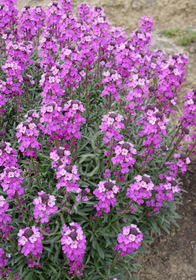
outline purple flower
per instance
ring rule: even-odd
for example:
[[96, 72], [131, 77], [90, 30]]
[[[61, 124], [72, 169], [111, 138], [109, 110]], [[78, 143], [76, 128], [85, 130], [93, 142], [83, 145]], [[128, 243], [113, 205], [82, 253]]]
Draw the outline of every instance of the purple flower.
[[122, 252], [121, 253], [121, 255], [126, 255], [133, 252], [140, 247], [141, 243], [141, 242], [143, 239], [143, 235], [142, 233], [136, 225], [132, 224], [130, 225], [132, 226], [126, 226], [122, 228], [123, 231], [124, 232], [119, 234], [117, 239], [119, 244], [115, 246], [114, 250]]
[[77, 100], [71, 100], [66, 104], [65, 104], [63, 109], [64, 115], [64, 124], [66, 132], [65, 137], [66, 140], [68, 140], [71, 138], [75, 138], [79, 139], [81, 137], [81, 133], [79, 130], [79, 129], [83, 122], [84, 124], [85, 122], [85, 117], [84, 119], [81, 115], [85, 110], [81, 102]]
[[52, 164], [52, 168], [59, 167], [61, 165], [71, 164], [71, 153], [68, 149], [67, 151], [64, 147], [59, 147], [57, 148], [55, 147], [50, 149], [53, 151], [50, 153], [50, 157], [53, 161]]
[[114, 112], [110, 112], [109, 114], [103, 116], [101, 125], [100, 127], [101, 131], [105, 131], [106, 133], [104, 138], [103, 139], [106, 143], [106, 144], [110, 143], [110, 142], [113, 138], [115, 141], [120, 140], [123, 138], [123, 134], [122, 136], [119, 132], [119, 130], [124, 128], [123, 120], [123, 116], [120, 115]]
[[133, 167], [134, 164], [136, 160], [132, 155], [135, 154], [137, 154], [137, 152], [132, 143], [121, 141], [120, 140], [119, 144], [115, 145], [113, 149], [114, 149], [116, 156], [112, 157], [111, 159], [113, 164], [120, 163], [121, 167], [121, 173], [125, 173], [129, 172], [129, 166]]
[[78, 170], [76, 165], [72, 165], [68, 164], [64, 165], [64, 164], [57, 168], [56, 177], [58, 180], [60, 177], [60, 180], [58, 184], [56, 186], [58, 190], [61, 187], [66, 187], [66, 189], [68, 192], [71, 191], [77, 191], [79, 187], [79, 185], [80, 184], [76, 183], [79, 179], [80, 178], [79, 175]]
[[34, 211], [34, 215], [35, 219], [40, 220], [41, 223], [48, 223], [49, 221], [48, 217], [49, 217], [50, 214], [55, 214], [58, 209], [58, 207], [54, 205], [56, 200], [55, 197], [53, 195], [47, 194], [43, 191], [42, 191], [38, 193], [38, 198], [35, 198], [33, 202], [33, 203], [35, 206]]
[[68, 226], [64, 224], [62, 234], [63, 236], [61, 240], [62, 248], [64, 254], [67, 254], [68, 263], [70, 267], [70, 271], [69, 273], [71, 274], [75, 272], [77, 274], [82, 275], [81, 270], [85, 269], [82, 265], [83, 258], [85, 253], [86, 245], [85, 246], [86, 240], [86, 238], [84, 234], [82, 229], [78, 223], [74, 222], [72, 222]]
[[7, 258], [11, 256], [9, 254], [5, 254], [4, 250], [0, 247], [0, 267], [6, 266], [4, 265], [8, 262]]
[[9, 225], [6, 224], [9, 222], [11, 222], [12, 218], [11, 220], [11, 215], [6, 213], [6, 212], [8, 209], [9, 208], [9, 204], [8, 204], [3, 196], [0, 196], [0, 228], [3, 233], [3, 236], [6, 236], [8, 232], [10, 232], [13, 227]]
[[0, 166], [2, 166], [6, 167], [15, 165], [17, 161], [17, 154], [15, 149], [12, 149], [10, 146], [12, 145], [8, 142], [1, 142], [0, 145]]
[[128, 189], [127, 187], [127, 197], [134, 200], [135, 201], [139, 204], [143, 204], [144, 202], [143, 198], [148, 198], [152, 196], [152, 190], [154, 189], [154, 185], [149, 176], [145, 174], [143, 176], [139, 175], [138, 174], [135, 178], [134, 177], [135, 181], [132, 185], [131, 183]]
[[14, 166], [10, 166], [5, 168], [3, 173], [0, 174], [0, 181], [4, 191], [7, 192], [8, 196], [8, 199], [13, 199], [16, 193], [21, 196], [24, 192], [24, 188], [22, 188], [20, 184], [22, 183], [23, 179], [23, 177], [20, 177], [21, 170], [18, 168]]
[[40, 149], [41, 143], [37, 141], [37, 137], [40, 135], [40, 131], [38, 126], [37, 123], [37, 119], [39, 115], [37, 114], [35, 110], [29, 110], [25, 116], [27, 118], [25, 122], [22, 122], [15, 128], [19, 131], [16, 133], [16, 135], [20, 144], [19, 148], [22, 153], [29, 156], [33, 156], [36, 157], [37, 153], [36, 149], [37, 150]]
[[100, 215], [100, 212], [101, 210], [106, 213], [110, 212], [110, 205], [114, 206], [116, 201], [115, 193], [116, 194], [119, 192], [120, 188], [120, 186], [116, 185], [116, 182], [111, 180], [107, 180], [109, 181], [100, 181], [97, 188], [93, 191], [93, 193], [99, 200], [98, 204], [96, 204], [93, 206], [97, 209], [97, 213], [94, 215], [96, 216]]
[[17, 235], [19, 236], [18, 243], [19, 246], [22, 246], [22, 248], [21, 252], [26, 256], [30, 254], [30, 253], [36, 257], [37, 258], [41, 255], [38, 253], [42, 252], [43, 248], [42, 244], [43, 236], [41, 232], [40, 233], [40, 228], [33, 226], [31, 227], [33, 228], [28, 227], [24, 229], [20, 229], [18, 234]]
[[78, 195], [76, 197], [76, 201], [83, 200], [84, 201], [88, 201], [88, 196], [87, 196], [90, 191], [90, 189], [88, 188], [83, 189], [79, 188], [77, 191]]
[[38, 36], [40, 35], [38, 34], [41, 28], [43, 27], [46, 16], [43, 7], [39, 6], [33, 8], [29, 6], [24, 6], [20, 11], [20, 16], [19, 14], [20, 19], [18, 28], [23, 36], [22, 35], [22, 39], [34, 41], [35, 41], [36, 44], [37, 35]]
[[174, 157], [176, 160], [177, 158], [177, 166], [180, 168], [182, 173], [186, 172], [187, 170], [187, 165], [191, 163], [189, 162], [191, 162], [189, 157], [184, 153], [176, 154], [175, 152]]

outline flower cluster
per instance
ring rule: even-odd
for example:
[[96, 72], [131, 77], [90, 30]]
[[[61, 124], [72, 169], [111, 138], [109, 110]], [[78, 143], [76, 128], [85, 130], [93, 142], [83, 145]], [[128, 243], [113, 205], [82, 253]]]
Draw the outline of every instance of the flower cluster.
[[81, 102], [77, 100], [71, 100], [66, 104], [65, 104], [63, 108], [60, 106], [58, 106], [56, 102], [51, 102], [46, 104], [41, 108], [40, 113], [41, 116], [40, 121], [42, 123], [46, 122], [46, 128], [43, 127], [45, 126], [40, 126], [43, 132], [54, 136], [50, 138], [51, 140], [55, 137], [56, 138], [60, 138], [60, 139], [64, 138], [68, 140], [75, 138], [80, 138], [81, 136], [81, 132], [79, 131], [81, 124], [85, 122], [85, 118], [82, 117], [81, 114], [85, 110]]
[[42, 223], [47, 223], [49, 222], [49, 218], [48, 218], [50, 214], [55, 214], [58, 209], [58, 207], [54, 205], [56, 200], [55, 197], [53, 195], [47, 194], [43, 191], [39, 192], [38, 193], [38, 198], [35, 198], [33, 201], [34, 206], [35, 204], [34, 212], [34, 216], [37, 221], [41, 220], [39, 221]]
[[17, 9], [15, 5], [16, 1], [17, 0], [3, 0], [1, 1], [0, 10], [0, 18], [4, 19], [0, 21], [0, 31], [7, 31], [11, 25], [11, 29], [12, 27], [14, 32], [14, 25], [18, 24], [17, 23], [18, 10]]
[[107, 145], [109, 143], [113, 140], [118, 141], [118, 140], [122, 140], [123, 136], [124, 135], [120, 134], [119, 130], [124, 128], [123, 120], [123, 116], [120, 115], [114, 112], [110, 112], [109, 114], [103, 116], [102, 121], [100, 128], [102, 132], [105, 131], [106, 131], [105, 136], [103, 139]]
[[187, 170], [187, 165], [191, 163], [189, 162], [191, 162], [189, 157], [184, 153], [176, 154], [175, 152], [174, 157], [176, 160], [177, 158], [177, 163], [176, 163], [179, 168], [180, 168], [182, 173], [186, 172]]
[[64, 224], [62, 234], [63, 236], [61, 240], [62, 248], [64, 254], [67, 254], [68, 263], [70, 267], [70, 272], [68, 273], [72, 273], [74, 272], [80, 275], [82, 275], [81, 271], [79, 271], [84, 269], [82, 265], [83, 258], [85, 253], [86, 245], [85, 246], [86, 240], [86, 238], [84, 234], [82, 229], [78, 223], [72, 222], [68, 226]]
[[147, 149], [147, 151], [151, 153], [154, 152], [153, 146], [157, 149], [160, 148], [160, 144], [162, 140], [162, 134], [165, 135], [167, 134], [166, 129], [167, 126], [169, 122], [169, 118], [166, 118], [165, 114], [158, 109], [159, 105], [157, 104], [149, 104], [143, 108], [144, 112], [141, 116], [140, 120], [138, 120], [137, 124], [142, 124], [142, 130], [137, 135], [141, 137], [146, 136], [148, 138], [143, 140], [143, 144]]
[[21, 252], [26, 256], [30, 254], [31, 254], [37, 258], [40, 257], [40, 254], [38, 253], [42, 252], [43, 248], [42, 244], [43, 236], [38, 227], [32, 226], [32, 228], [28, 227], [24, 229], [20, 229], [18, 235], [19, 239], [18, 240], [18, 245], [21, 246], [22, 246], [22, 248]]
[[113, 149], [114, 149], [116, 155], [115, 156], [111, 158], [111, 160], [113, 164], [120, 163], [121, 169], [121, 173], [125, 173], [129, 172], [129, 166], [133, 167], [133, 166], [136, 161], [136, 159], [132, 156], [136, 154], [137, 154], [137, 150], [135, 149], [133, 144], [128, 142], [120, 141], [119, 144], [116, 144]]
[[[9, 100], [5, 97], [6, 87], [6, 82], [2, 80], [0, 80], [0, 108], [5, 104], [7, 104], [5, 103]], [[0, 110], [1, 114], [2, 113], [7, 109], [3, 108], [1, 109]], [[2, 116], [3, 118], [3, 113]]]
[[12, 218], [11, 220], [11, 215], [6, 213], [5, 213], [8, 209], [9, 208], [9, 204], [8, 204], [3, 196], [0, 196], [0, 229], [4, 234], [4, 236], [5, 234], [6, 236], [8, 231], [9, 233], [12, 228], [12, 226], [6, 224], [9, 222], [11, 222]]
[[11, 256], [9, 254], [5, 254], [4, 250], [0, 247], [0, 267], [5, 266], [5, 265], [8, 261], [7, 258]]
[[176, 91], [180, 89], [180, 85], [183, 81], [183, 78], [185, 74], [185, 67], [187, 64], [188, 57], [186, 55], [179, 53], [177, 53], [171, 56], [170, 56], [168, 60], [163, 60], [160, 66], [160, 71], [158, 77], [159, 81], [157, 90], [156, 91], [156, 96], [162, 104], [165, 109], [165, 113], [167, 114], [169, 113], [173, 114], [173, 106], [176, 106], [176, 102], [177, 98]]
[[79, 179], [80, 178], [77, 167], [76, 165], [65, 164], [67, 165], [62, 165], [59, 167], [58, 168], [56, 174], [56, 178], [58, 179], [60, 178], [59, 184], [58, 182], [56, 186], [58, 190], [61, 187], [65, 187], [67, 192], [77, 191], [79, 187], [79, 185], [80, 184], [76, 183]]
[[39, 82], [39, 85], [43, 87], [42, 94], [43, 99], [41, 104], [54, 102], [58, 103], [59, 102], [59, 98], [64, 95], [64, 90], [60, 83], [61, 79], [61, 70], [62, 66], [57, 63], [54, 63], [52, 67], [50, 67], [46, 73], [42, 74], [41, 78]]
[[36, 150], [40, 149], [41, 143], [37, 141], [37, 138], [40, 134], [39, 128], [37, 124], [37, 119], [39, 116], [34, 109], [27, 112], [28, 113], [24, 116], [27, 118], [25, 122], [22, 122], [15, 128], [19, 131], [16, 133], [16, 135], [20, 144], [19, 148], [20, 150], [24, 155], [36, 157], [37, 155]]
[[41, 125], [39, 124], [40, 129], [41, 127], [42, 132], [49, 135], [53, 135], [54, 136], [50, 138], [51, 141], [53, 137], [58, 138], [63, 137], [64, 128], [62, 125], [62, 123], [64, 119], [63, 115], [61, 114], [62, 108], [59, 106], [58, 106], [56, 102], [51, 102], [43, 105], [43, 106], [40, 110], [40, 114], [41, 118], [40, 119], [40, 124], [45, 123], [45, 125]]
[[179, 183], [175, 178], [167, 176], [165, 176], [165, 180], [166, 179], [163, 185], [164, 185], [165, 190], [168, 192], [168, 190], [170, 190], [174, 193], [172, 194], [177, 193], [179, 193], [180, 192]]
[[79, 188], [77, 191], [78, 195], [76, 197], [76, 201], [81, 201], [79, 200], [88, 201], [88, 196], [87, 196], [89, 192], [90, 194], [90, 189], [88, 188], [83, 189]]
[[23, 70], [19, 62], [18, 61], [13, 59], [10, 55], [3, 66], [2, 67], [2, 68], [5, 72], [9, 78], [6, 79], [5, 86], [4, 94], [8, 95], [9, 97], [22, 95], [23, 91], [21, 88], [21, 84], [23, 83], [22, 69]]
[[[71, 87], [74, 89], [77, 85], [78, 86], [80, 81], [82, 80], [83, 76], [82, 74], [85, 73], [83, 69], [81, 72], [80, 72], [78, 68], [75, 67], [76, 62], [78, 64], [82, 63], [80, 61], [80, 60], [82, 57], [82, 55], [80, 51], [79, 53], [79, 48], [72, 45], [68, 45], [62, 49], [62, 53], [60, 56], [61, 59], [63, 63], [62, 62], [61, 68], [62, 66], [61, 76], [63, 84], [67, 90], [68, 89]], [[74, 34], [73, 36], [75, 37], [76, 35]], [[65, 31], [64, 29], [63, 34]], [[76, 25], [75, 21], [74, 22]], [[67, 38], [67, 33], [66, 36]]]
[[[180, 136], [186, 141], [191, 141], [191, 139], [195, 139], [196, 137], [196, 121], [195, 117], [196, 113], [196, 89], [190, 89], [184, 96], [184, 97], [186, 100], [184, 103], [183, 116], [180, 117], [179, 120], [181, 127], [181, 129], [182, 131]], [[192, 135], [189, 135], [190, 131], [191, 128], [192, 132]], [[190, 145], [190, 149], [192, 149], [192, 145]]]
[[22, 34], [23, 39], [28, 41], [29, 40], [33, 41], [37, 36], [39, 39], [39, 34], [44, 24], [44, 23], [46, 16], [45, 11], [42, 6], [37, 6], [33, 8], [29, 6], [26, 6], [21, 9], [19, 17], [20, 17], [20, 20], [18, 28], [20, 30], [20, 34]]
[[126, 226], [122, 228], [123, 231], [124, 232], [119, 234], [117, 239], [119, 244], [115, 246], [115, 250], [121, 252], [121, 255], [125, 255], [131, 253], [135, 252], [133, 251], [139, 248], [143, 239], [143, 235], [142, 233], [136, 225], [132, 224], [130, 225], [132, 226]]
[[16, 165], [17, 159], [16, 150], [11, 148], [11, 144], [8, 142], [1, 142], [0, 145], [0, 166], [8, 167], [11, 166]]
[[65, 186], [66, 192], [71, 192], [75, 191], [80, 193], [80, 190], [79, 185], [77, 182], [80, 178], [77, 167], [76, 165], [71, 165], [72, 158], [71, 155], [70, 151], [68, 150], [64, 147], [59, 146], [58, 148], [51, 148], [52, 152], [50, 152], [50, 157], [53, 161], [52, 162], [52, 166], [53, 168], [57, 168], [56, 174], [56, 178], [61, 180], [56, 184], [57, 189], [61, 189], [60, 188]]
[[97, 212], [95, 215], [95, 216], [99, 216], [101, 214], [101, 210], [106, 213], [110, 212], [110, 205], [114, 206], [116, 201], [115, 193], [116, 194], [119, 192], [120, 188], [120, 186], [116, 185], [116, 182], [111, 180], [107, 180], [109, 181], [100, 181], [97, 188], [93, 191], [93, 193], [99, 200], [98, 204], [95, 204], [94, 207], [96, 208]]
[[81, 102], [77, 100], [70, 100], [66, 105], [65, 103], [63, 110], [64, 116], [65, 134], [65, 139], [68, 140], [72, 138], [77, 138], [78, 140], [81, 136], [81, 131], [80, 133], [79, 128], [83, 122], [84, 124], [85, 122], [85, 118], [81, 116], [81, 113], [85, 111], [85, 110]]
[[135, 178], [134, 177], [135, 181], [132, 185], [131, 183], [128, 189], [127, 187], [127, 194], [125, 195], [131, 199], [132, 199], [139, 204], [143, 204], [144, 202], [143, 198], [150, 198], [152, 195], [152, 190], [154, 189], [154, 185], [149, 176], [145, 174], [143, 176], [139, 175], [138, 174]]
[[[11, 40], [7, 40], [6, 41], [7, 35], [5, 39], [6, 51], [6, 58], [7, 58], [4, 64], [2, 65], [2, 69], [5, 71], [6, 75], [5, 81], [2, 81], [2, 85], [3, 95], [7, 95], [10, 99], [11, 98], [24, 94], [23, 84], [25, 84], [25, 78], [29, 79], [29, 83], [33, 84], [35, 82], [31, 79], [31, 76], [27, 74], [23, 76], [23, 74], [25, 70], [29, 65], [33, 61], [31, 57], [30, 58], [33, 48], [33, 47], [32, 43], [28, 42], [19, 42]], [[17, 99], [16, 98], [14, 104], [13, 104], [18, 114], [21, 112], [21, 100]], [[3, 102], [1, 103], [6, 103], [5, 96], [3, 98]]]
[[186, 98], [186, 102], [185, 100], [184, 105], [185, 108], [183, 110], [184, 116], [186, 116], [186, 120], [185, 118], [187, 124], [190, 125], [194, 126], [196, 123], [194, 116], [195, 116], [196, 108], [196, 89], [192, 89], [188, 91], [187, 94], [184, 95], [184, 98]]
[[[5, 253], [3, 249], [0, 246], [0, 276], [3, 280], [5, 276], [7, 279], [8, 275], [8, 272], [12, 270], [13, 269], [9, 267], [5, 268], [5, 266], [8, 262], [8, 258], [12, 257], [11, 256], [10, 254]], [[19, 274], [18, 272], [14, 279], [16, 280], [19, 279], [20, 272]]]
[[9, 166], [11, 167], [6, 167], [3, 172], [3, 173], [0, 174], [0, 181], [3, 188], [3, 191], [7, 193], [8, 197], [8, 199], [12, 199], [14, 198], [16, 194], [21, 195], [24, 193], [24, 188], [20, 186], [23, 180], [23, 177], [20, 176], [21, 170], [18, 168], [14, 166]]
[[55, 148], [51, 148], [52, 152], [50, 152], [50, 157], [53, 161], [52, 162], [52, 168], [55, 168], [61, 165], [71, 164], [71, 153], [68, 149], [67, 151], [64, 147], [59, 146], [58, 148], [54, 147]]
[[105, 77], [106, 78], [102, 79], [102, 83], [104, 84], [104, 89], [101, 94], [101, 98], [102, 97], [109, 94], [109, 92], [110, 92], [116, 101], [120, 101], [120, 97], [119, 95], [118, 88], [122, 88], [122, 79], [120, 74], [115, 70], [111, 70], [111, 71], [104, 72], [103, 74]]
[[161, 131], [165, 136], [166, 134], [166, 127], [168, 124], [170, 119], [166, 118], [165, 114], [158, 109], [159, 105], [157, 104], [148, 104], [148, 105], [143, 108], [143, 109], [145, 113], [143, 114], [142, 114], [141, 118], [143, 121], [143, 128], [142, 126], [143, 131], [143, 135], [139, 135], [139, 136], [143, 136], [145, 134], [156, 133], [159, 131]]
[[[22, 72], [26, 72], [25, 71], [26, 67], [30, 65], [33, 61], [33, 60], [31, 57], [31, 55], [33, 51], [33, 45], [32, 43], [28, 41], [24, 41], [18, 42], [9, 41], [6, 45], [6, 54], [10, 56], [9, 57], [8, 61], [13, 62], [20, 66]], [[12, 72], [12, 69], [8, 68], [7, 69], [6, 71], [10, 71], [13, 76], [15, 72]], [[22, 73], [21, 73], [19, 77], [22, 79], [23, 79]], [[33, 79], [31, 82], [34, 83]], [[14, 61], [13, 59], [14, 57]]]
[[45, 27], [45, 30], [49, 30], [54, 36], [54, 37], [58, 38], [59, 36], [59, 32], [60, 22], [63, 12], [63, 10], [61, 6], [62, 2], [58, 2], [54, 1], [55, 2], [50, 2], [47, 7], [48, 8], [46, 13], [47, 19], [47, 23]]

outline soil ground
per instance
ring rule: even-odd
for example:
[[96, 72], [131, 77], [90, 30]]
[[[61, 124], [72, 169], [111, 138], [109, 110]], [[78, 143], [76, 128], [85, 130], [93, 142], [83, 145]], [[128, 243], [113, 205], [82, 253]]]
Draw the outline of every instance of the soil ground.
[[[138, 280], [196, 280], [196, 158], [189, 167], [188, 171], [182, 178], [184, 188], [186, 192], [183, 195], [182, 204], [178, 208], [178, 213], [182, 218], [178, 221], [179, 228], [172, 226], [170, 235], [163, 233], [160, 237], [156, 237], [154, 243], [150, 246], [149, 254], [144, 257], [139, 256], [138, 259], [141, 265], [137, 276]], [[108, 17], [112, 24], [123, 27], [128, 35], [138, 25], [141, 16], [147, 15], [152, 17], [155, 23], [155, 30], [158, 31], [165, 28], [170, 28], [175, 27], [196, 29], [196, 0], [86, 0], [92, 6], [96, 5], [103, 6]], [[196, 88], [196, 43], [180, 49], [169, 40], [165, 38], [160, 38], [155, 32], [154, 39], [156, 48], [161, 48], [169, 52], [181, 51], [185, 53], [189, 56], [189, 63], [184, 83], [178, 96], [179, 98], [178, 105], [175, 116], [173, 118], [174, 123], [182, 110], [183, 104], [183, 96], [189, 88]], [[25, 5], [41, 5], [45, 6], [51, 1], [45, 0], [18, 0], [17, 7], [21, 8]], [[74, 0], [74, 10], [76, 13], [76, 7], [80, 0]]]

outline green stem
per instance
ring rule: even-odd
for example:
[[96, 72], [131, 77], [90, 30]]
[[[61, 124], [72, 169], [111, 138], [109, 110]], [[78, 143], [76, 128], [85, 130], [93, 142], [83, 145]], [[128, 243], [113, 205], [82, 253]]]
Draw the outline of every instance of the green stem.
[[44, 235], [46, 223], [44, 222], [42, 225], [42, 232]]
[[116, 180], [116, 183], [117, 185], [120, 177], [121, 171], [121, 167], [120, 167]]
[[29, 222], [29, 219], [25, 210], [24, 210], [19, 198], [18, 194], [16, 192], [16, 195], [17, 201], [22, 212], [28, 222]]
[[18, 121], [21, 122], [21, 120], [18, 109], [18, 105], [16, 95], [15, 97], [15, 101], [16, 109], [17, 113]]
[[72, 277], [69, 279], [71, 280], [75, 279], [75, 272]]
[[112, 164], [111, 159], [113, 154], [112, 149], [113, 141], [112, 139], [109, 146], [109, 150], [110, 152], [107, 166], [109, 170], [112, 166]]
[[125, 136], [126, 131], [127, 133], [129, 123], [131, 118], [131, 112], [128, 116], [128, 119], [127, 117], [125, 128], [123, 130], [123, 135]]
[[26, 91], [27, 101], [27, 105], [29, 111], [30, 109], [30, 105], [29, 98], [29, 94], [28, 87], [26, 87]]
[[63, 200], [63, 208], [61, 214], [62, 212], [62, 216], [64, 216], [66, 207], [66, 204], [68, 193], [66, 193]]
[[126, 215], [125, 211], [127, 211], [131, 210], [131, 208], [132, 204], [130, 202], [128, 206], [128, 207], [119, 214], [118, 217], [111, 221], [111, 222], [106, 228], [106, 229], [111, 225], [115, 223], [121, 219]]
[[119, 259], [120, 259], [122, 250], [120, 250], [120, 251], [116, 256], [114, 259], [114, 260], [110, 268], [112, 270], [115, 266]]
[[71, 101], [72, 97], [72, 89], [70, 85], [69, 87], [70, 99]]
[[38, 32], [37, 41], [37, 49], [39, 47], [39, 43], [40, 33], [40, 28], [38, 28]]
[[79, 84], [79, 97], [78, 98], [80, 102], [81, 100], [81, 92], [80, 81]]
[[177, 141], [174, 147], [171, 151], [166, 159], [160, 168], [159, 172], [157, 175], [156, 183], [156, 185], [159, 177], [159, 174], [160, 174], [164, 166], [165, 162], [169, 161], [172, 156], [176, 150], [177, 147], [183, 138], [183, 136], [180, 136], [177, 140]]
[[180, 123], [176, 132], [172, 138], [172, 139], [168, 147], [170, 149], [173, 142], [173, 141], [177, 135], [180, 129], [183, 122], [184, 122], [184, 118]]
[[166, 159], [165, 162], [169, 161], [174, 152], [175, 152], [177, 147], [183, 138], [183, 136], [180, 136], [177, 140], [175, 144], [173, 149], [172, 149], [170, 153]]
[[194, 143], [192, 148], [187, 154], [188, 158], [190, 156], [196, 145], [196, 139], [194, 139]]
[[147, 158], [150, 153], [147, 153], [144, 160], [145, 162], [145, 163], [139, 171], [139, 174], [137, 175], [142, 175], [140, 174], [144, 171], [146, 164]]
[[109, 96], [109, 112], [111, 110], [112, 100], [112, 96], [110, 91]]
[[35, 167], [34, 163], [34, 159], [35, 158], [31, 157], [31, 162], [33, 167], [33, 171], [34, 171], [36, 177], [36, 181], [38, 186], [39, 191], [41, 191], [41, 185], [39, 179], [38, 174]]
[[87, 84], [88, 80], [88, 68], [86, 65], [86, 79], [85, 83], [86, 87], [85, 96], [86, 106], [87, 120], [89, 116], [89, 107], [88, 92], [88, 82]]
[[58, 147], [57, 138], [54, 138], [55, 146]]
[[120, 104], [119, 108], [120, 114], [122, 111], [121, 112], [122, 109], [122, 96], [120, 94]]
[[10, 242], [17, 251], [18, 249], [18, 247], [12, 238], [11, 239], [9, 232], [7, 236]]
[[100, 60], [99, 56], [101, 48], [101, 44], [99, 44], [98, 57], [97, 71], [97, 77], [96, 81], [98, 84], [99, 80], [100, 68]]

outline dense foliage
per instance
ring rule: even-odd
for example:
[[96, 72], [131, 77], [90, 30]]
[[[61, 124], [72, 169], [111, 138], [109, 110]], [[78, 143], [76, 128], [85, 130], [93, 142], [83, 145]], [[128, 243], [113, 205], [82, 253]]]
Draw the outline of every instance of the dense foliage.
[[[78, 6], [78, 18], [72, 14], [72, 0], [61, 0], [49, 4], [47, 8], [26, 6], [19, 12], [15, 6], [15, 0], [2, 0], [0, 7], [0, 113], [0, 169], [0, 271], [2, 279], [98, 279], [132, 279], [131, 271], [136, 271], [135, 256], [138, 250], [143, 252], [145, 244], [151, 241], [151, 233], [160, 232], [161, 228], [168, 231], [170, 226], [178, 217], [175, 210], [180, 197], [181, 183], [177, 174], [185, 172], [190, 161], [190, 154], [195, 151], [195, 132], [196, 90], [189, 90], [185, 97], [184, 110], [177, 127], [173, 127], [170, 123], [169, 117], [176, 107], [177, 95], [184, 77], [187, 57], [180, 53], [167, 57], [163, 50], [150, 50], [153, 21], [148, 17], [143, 17], [137, 29], [127, 36], [121, 27], [111, 27], [102, 8], [82, 3]], [[182, 151], [181, 142], [187, 142], [187, 149]]]

